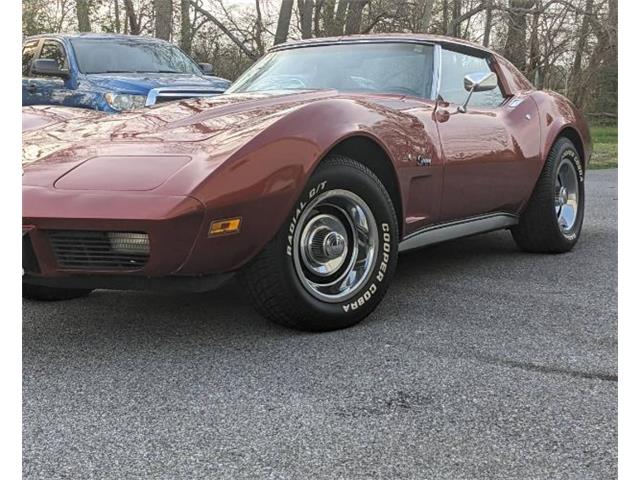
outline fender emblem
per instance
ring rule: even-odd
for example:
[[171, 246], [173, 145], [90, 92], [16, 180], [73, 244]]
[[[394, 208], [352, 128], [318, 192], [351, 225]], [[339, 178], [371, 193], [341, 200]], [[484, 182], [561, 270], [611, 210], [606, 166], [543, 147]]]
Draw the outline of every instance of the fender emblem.
[[420, 154], [420, 155], [417, 156], [416, 161], [419, 166], [430, 166], [432, 163], [432, 159]]

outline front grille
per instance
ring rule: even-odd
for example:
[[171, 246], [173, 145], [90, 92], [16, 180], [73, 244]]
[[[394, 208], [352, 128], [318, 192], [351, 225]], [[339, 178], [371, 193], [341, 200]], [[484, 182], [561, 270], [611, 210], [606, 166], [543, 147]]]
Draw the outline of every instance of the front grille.
[[189, 97], [164, 97], [160, 96], [156, 98], [156, 104], [159, 104], [173, 101], [180, 100], [187, 98], [191, 98]]
[[148, 94], [146, 102], [147, 106], [161, 103], [199, 97], [209, 97], [219, 95], [224, 92], [224, 89], [209, 88], [203, 87], [162, 87], [160, 88], [152, 89]]
[[[48, 231], [48, 238], [56, 259], [58, 266], [69, 269], [110, 270], [136, 270], [142, 268], [147, 262], [149, 257], [148, 244], [148, 238], [147, 234], [94, 231]], [[130, 235], [146, 240], [146, 249], [141, 248], [137, 245], [132, 248], [123, 248], [123, 243], [121, 238], [116, 239], [115, 235], [122, 236]]]

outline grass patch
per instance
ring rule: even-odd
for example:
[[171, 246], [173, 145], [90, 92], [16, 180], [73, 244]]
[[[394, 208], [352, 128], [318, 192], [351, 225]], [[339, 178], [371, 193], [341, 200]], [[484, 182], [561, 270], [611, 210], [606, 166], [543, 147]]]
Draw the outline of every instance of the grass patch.
[[593, 141], [593, 154], [587, 168], [593, 169], [618, 168], [618, 137], [617, 126], [592, 126], [590, 129]]

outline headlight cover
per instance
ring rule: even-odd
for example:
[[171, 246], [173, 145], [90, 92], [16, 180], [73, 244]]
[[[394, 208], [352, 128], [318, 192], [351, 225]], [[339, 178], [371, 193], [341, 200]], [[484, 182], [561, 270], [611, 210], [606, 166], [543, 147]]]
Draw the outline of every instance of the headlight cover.
[[121, 232], [108, 232], [107, 234], [110, 242], [112, 251], [122, 254], [132, 254], [149, 255], [149, 236], [145, 233]]
[[109, 92], [104, 95], [106, 101], [111, 108], [120, 111], [130, 110], [138, 108], [144, 107], [146, 102], [146, 96], [142, 95], [122, 94], [113, 92]]

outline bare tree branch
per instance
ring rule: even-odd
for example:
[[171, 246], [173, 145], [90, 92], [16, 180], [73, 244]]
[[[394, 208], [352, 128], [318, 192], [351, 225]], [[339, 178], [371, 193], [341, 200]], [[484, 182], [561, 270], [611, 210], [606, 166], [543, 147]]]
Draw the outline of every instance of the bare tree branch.
[[194, 9], [200, 13], [220, 29], [232, 42], [238, 46], [243, 53], [253, 60], [257, 59], [259, 55], [247, 48], [242, 41], [221, 22], [213, 15], [209, 12], [205, 10], [201, 7], [193, 0], [191, 2]]

